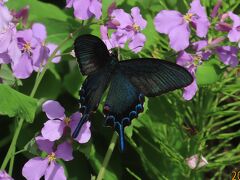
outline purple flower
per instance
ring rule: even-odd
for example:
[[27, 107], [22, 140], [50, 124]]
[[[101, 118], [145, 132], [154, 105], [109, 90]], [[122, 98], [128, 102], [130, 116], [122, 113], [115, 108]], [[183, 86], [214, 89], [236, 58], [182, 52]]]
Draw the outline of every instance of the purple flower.
[[12, 20], [16, 23], [20, 22], [20, 20], [22, 21], [22, 25], [25, 27], [26, 27], [28, 18], [29, 16], [29, 6], [27, 6], [23, 8], [18, 11], [19, 12], [13, 11], [12, 14], [14, 19]]
[[66, 3], [66, 7], [69, 8], [73, 7], [74, 9], [74, 16], [79, 19], [84, 20], [86, 20], [94, 16], [99, 20], [102, 14], [102, 5], [101, 0], [67, 0]]
[[[237, 47], [231, 46], [219, 46], [217, 45], [225, 39], [224, 37], [220, 37], [215, 39], [214, 40], [209, 42], [205, 40], [203, 40], [193, 43], [194, 48], [198, 51], [198, 55], [200, 53], [203, 60], [207, 60], [209, 57], [210, 56], [215, 53], [219, 58], [225, 65], [229, 65], [232, 67], [236, 67], [238, 64], [238, 57], [237, 57], [239, 49]], [[209, 48], [206, 48], [207, 47]]]
[[211, 13], [211, 17], [213, 18], [217, 16], [218, 12], [219, 9], [222, 4], [222, 0], [218, 0]]
[[4, 63], [5, 64], [11, 63], [13, 58], [15, 60], [20, 58], [21, 54], [20, 50], [18, 49], [16, 35], [16, 28], [14, 24], [13, 23], [9, 23], [8, 27], [3, 31], [0, 34], [0, 64]]
[[[51, 100], [47, 100], [42, 106], [43, 111], [45, 112], [49, 120], [45, 123], [44, 122], [44, 127], [43, 127], [41, 132], [44, 138], [49, 139], [47, 140], [54, 141], [60, 139], [64, 133], [64, 129], [68, 127], [70, 128], [72, 133], [75, 129], [77, 125], [81, 118], [81, 114], [78, 112], [76, 112], [69, 117], [66, 116], [64, 108], [56, 101]], [[77, 138], [75, 139], [80, 143], [84, 143], [88, 142], [91, 136], [90, 126], [90, 122], [86, 122], [83, 126]]]
[[163, 10], [158, 13], [154, 20], [154, 23], [157, 31], [168, 35], [170, 40], [170, 46], [176, 51], [178, 51], [186, 49], [189, 45], [190, 29], [190, 25], [192, 25], [196, 30], [196, 32], [197, 36], [201, 37], [205, 37], [207, 34], [210, 23], [209, 23], [205, 9], [203, 6], [201, 6], [200, 0], [194, 0], [191, 4], [191, 8], [186, 15], [182, 15], [180, 12], [172, 10]]
[[233, 22], [233, 24], [231, 30], [229, 32], [228, 37], [231, 42], [240, 42], [240, 17], [237, 15], [231, 12], [228, 13], [228, 14], [230, 18]]
[[202, 62], [202, 58], [201, 54], [199, 54], [193, 55], [188, 53], [182, 50], [178, 56], [177, 60], [177, 64], [184, 67], [190, 72], [194, 79], [194, 81], [188, 86], [184, 88], [183, 97], [186, 100], [191, 100], [194, 96], [196, 93], [198, 88], [197, 85], [195, 75], [198, 65], [200, 65]]
[[238, 57], [237, 57], [239, 49], [237, 47], [229, 46], [220, 46], [222, 47], [217, 47], [216, 50], [215, 50], [220, 60], [226, 65], [230, 65], [232, 67], [236, 67], [238, 65], [239, 61], [238, 62]]
[[56, 159], [60, 159], [60, 158], [66, 161], [69, 161], [73, 159], [72, 152], [72, 146], [67, 142], [63, 142], [62, 144], [58, 145], [56, 150], [54, 150], [54, 142], [52, 142], [43, 138], [42, 136], [39, 136], [35, 138], [36, 142], [37, 143], [40, 150], [44, 151], [49, 155], [45, 158], [37, 157], [31, 158], [24, 166], [22, 170], [22, 175], [28, 180], [37, 180], [41, 178], [44, 175], [45, 179], [58, 180], [64, 180], [67, 178], [66, 177], [64, 173], [64, 168], [56, 162]]
[[33, 35], [33, 33], [31, 29], [26, 29], [28, 30], [18, 31], [17, 33], [18, 47], [21, 51], [21, 57], [18, 59], [12, 59], [12, 67], [14, 75], [18, 78], [23, 79], [28, 78], [34, 70], [33, 65], [34, 67], [33, 62], [35, 62], [37, 61], [32, 58], [35, 57], [36, 59], [35, 53], [37, 52], [33, 51], [40, 45], [37, 40]]
[[15, 180], [10, 176], [8, 175], [6, 171], [2, 170], [0, 170], [0, 180]]
[[11, 21], [13, 17], [12, 17], [11, 13], [8, 9], [8, 8], [0, 4], [0, 32], [5, 31], [5, 29], [7, 29], [9, 25], [9, 24]]
[[[18, 48], [15, 49], [21, 49], [21, 53], [20, 58], [14, 58], [10, 56], [12, 60], [12, 67], [14, 75], [18, 78], [23, 79], [28, 78], [34, 70], [35, 72], [40, 71], [42, 68], [46, 63], [50, 53], [50, 47], [52, 52], [55, 45], [53, 44], [49, 44], [49, 48], [45, 41], [47, 34], [46, 29], [44, 25], [39, 23], [34, 23], [32, 27], [32, 29], [28, 29], [20, 31], [17, 32], [17, 38]], [[59, 62], [59, 56], [57, 59], [53, 59], [52, 63], [53, 62]], [[14, 52], [13, 55], [15, 55]]]
[[[113, 9], [109, 10], [110, 21], [107, 24], [107, 26], [101, 26], [101, 35], [103, 40], [106, 44], [108, 48], [120, 47], [124, 47], [125, 43], [129, 41], [128, 45], [131, 50], [136, 53], [140, 51], [143, 47], [145, 43], [146, 39], [145, 35], [140, 32], [146, 27], [147, 23], [140, 13], [140, 9], [137, 7], [135, 7], [131, 9], [131, 15], [127, 13], [122, 9]], [[115, 29], [115, 32], [112, 33], [111, 38], [108, 38], [107, 31], [107, 27], [110, 29]]]

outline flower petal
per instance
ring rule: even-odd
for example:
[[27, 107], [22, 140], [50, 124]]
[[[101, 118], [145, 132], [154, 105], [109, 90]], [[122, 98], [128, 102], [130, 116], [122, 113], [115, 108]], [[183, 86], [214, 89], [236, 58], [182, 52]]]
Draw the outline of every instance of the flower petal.
[[233, 23], [233, 27], [235, 28], [239, 26], [240, 26], [240, 17], [237, 15], [231, 12], [228, 12], [228, 16], [232, 19]]
[[70, 117], [71, 121], [70, 120], [69, 127], [70, 127], [72, 132], [76, 129], [77, 125], [80, 120], [82, 116], [83, 115], [79, 112], [77, 112], [73, 113]]
[[33, 68], [32, 61], [27, 53], [24, 53], [21, 57], [17, 62], [13, 61], [13, 65], [12, 67], [14, 76], [20, 79], [25, 79], [29, 77], [33, 71]]
[[194, 79], [194, 81], [188, 86], [184, 88], [183, 97], [185, 100], [191, 100], [193, 98], [197, 91], [198, 87], [196, 81], [196, 79]]
[[55, 153], [57, 158], [60, 158], [66, 161], [69, 161], [73, 159], [73, 155], [72, 154], [73, 150], [71, 144], [67, 142], [65, 142], [61, 144], [60, 145], [59, 144]]
[[8, 28], [5, 32], [1, 33], [0, 34], [0, 53], [2, 53], [6, 52], [9, 46], [12, 39], [13, 34], [10, 28]]
[[11, 13], [6, 6], [4, 6], [0, 5], [0, 32], [4, 31], [4, 29], [6, 29], [9, 23], [12, 19], [13, 18], [11, 14]]
[[29, 160], [24, 166], [22, 170], [22, 175], [28, 180], [38, 180], [44, 175], [46, 170], [48, 166], [48, 159], [43, 159], [39, 157], [35, 157], [35, 158]]
[[44, 42], [47, 37], [47, 33], [46, 28], [43, 24], [39, 23], [34, 23], [32, 26], [33, 36], [38, 39], [42, 42]]
[[45, 139], [49, 139], [47, 140], [54, 141], [60, 139], [63, 134], [64, 128], [65, 127], [65, 123], [63, 121], [57, 120], [48, 120], [48, 121], [44, 123], [44, 126], [41, 131], [42, 135]]
[[49, 52], [50, 50], [45, 46], [40, 45], [36, 47], [33, 51], [32, 60], [33, 58], [33, 68], [37, 73], [40, 69], [40, 72], [43, 67], [47, 62], [47, 60], [49, 56]]
[[202, 40], [192, 43], [194, 50], [199, 51], [208, 45], [208, 41], [206, 40]]
[[240, 40], [240, 31], [237, 30], [237, 29], [233, 29], [229, 31], [228, 36], [229, 40], [232, 42], [239, 42]]
[[190, 54], [185, 51], [181, 51], [178, 56], [177, 59], [177, 64], [183, 67], [188, 68], [192, 65], [193, 62], [193, 58]]
[[3, 170], [0, 170], [0, 180], [15, 180], [10, 176], [9, 176], [7, 172]]
[[[186, 162], [188, 166], [192, 169], [199, 168], [204, 166], [208, 164], [207, 160], [202, 156], [200, 156], [196, 154], [197, 155], [194, 155], [188, 158], [186, 158]], [[199, 157], [201, 157], [200, 161], [199, 158]]]
[[84, 123], [81, 129], [79, 134], [75, 140], [76, 140], [80, 143], [84, 143], [88, 142], [91, 136], [91, 132], [90, 129], [91, 123], [87, 121], [88, 122]]
[[172, 29], [169, 34], [170, 42], [170, 44], [171, 48], [175, 50], [176, 51], [180, 51], [186, 49], [189, 45], [190, 30], [188, 24], [186, 23], [184, 23]]
[[16, 37], [18, 38], [22, 38], [23, 39], [27, 42], [31, 42], [33, 35], [33, 33], [31, 29], [27, 29], [25, 30], [17, 31]]
[[73, 5], [74, 0], [66, 0], [66, 8], [71, 8]]
[[8, 54], [11, 59], [13, 61], [13, 65], [15, 61], [16, 63], [19, 62], [22, 54], [19, 48], [18, 49], [17, 40], [14, 38], [10, 44], [8, 48]]
[[66, 177], [64, 173], [64, 168], [58, 164], [54, 161], [52, 161], [46, 171], [45, 176], [45, 180], [66, 180]]
[[191, 4], [191, 10], [190, 8], [189, 13], [193, 14], [191, 21], [196, 25], [196, 34], [200, 37], [205, 37], [207, 35], [208, 29], [210, 25], [205, 8], [201, 5], [200, 0], [194, 0]]
[[7, 64], [11, 62], [11, 59], [7, 53], [6, 52], [4, 53], [0, 53], [0, 64]]
[[98, 1], [100, 0], [92, 0], [89, 7], [90, 12], [95, 15], [97, 19], [101, 19], [100, 18], [102, 14], [102, 3]]
[[[47, 48], [50, 50], [49, 55], [51, 55], [57, 47], [57, 45], [52, 43], [48, 43], [50, 44], [47, 44]], [[59, 63], [61, 59], [61, 55], [60, 57], [61, 53], [60, 51], [57, 51], [56, 55], [59, 56], [52, 59], [53, 64], [54, 63]]]
[[193, 0], [191, 4], [190, 5], [191, 7], [189, 11], [188, 11], [189, 13], [197, 15], [199, 18], [205, 18], [205, 19], [207, 18], [207, 14], [204, 6], [202, 6], [200, 0]]
[[42, 136], [39, 136], [35, 137], [35, 140], [38, 146], [38, 147], [41, 151], [45, 151], [46, 152], [49, 154], [51, 154], [53, 152], [53, 148], [54, 142], [52, 141], [48, 141], [50, 140], [46, 139]]
[[140, 13], [140, 9], [137, 7], [135, 7], [131, 9], [131, 14], [133, 18], [134, 23], [135, 23], [142, 28], [140, 29], [142, 30], [146, 27], [147, 23], [148, 22], [144, 19], [143, 18], [141, 14]]
[[92, 1], [88, 0], [75, 0], [73, 3], [74, 11], [74, 15], [75, 17], [80, 19], [82, 20], [86, 20], [90, 18], [93, 14], [89, 11], [90, 2]]
[[61, 105], [59, 102], [53, 100], [49, 100], [44, 103], [43, 103], [42, 107], [42, 111], [46, 113], [47, 117], [50, 119], [59, 119], [63, 120], [65, 116], [65, 110]]
[[143, 47], [146, 40], [146, 39], [145, 35], [141, 33], [137, 33], [134, 37], [133, 35], [132, 41], [129, 42], [129, 47], [132, 51], [136, 53], [142, 50]]
[[196, 32], [197, 36], [202, 37], [206, 37], [206, 35], [207, 35], [210, 24], [208, 20], [202, 19], [197, 19], [193, 21], [196, 25]]
[[102, 41], [103, 41], [109, 50], [113, 48], [114, 48], [113, 43], [114, 42], [111, 42], [108, 36], [108, 30], [107, 26], [101, 25], [100, 28], [100, 32]]
[[112, 22], [116, 22], [112, 24], [114, 24], [119, 28], [123, 29], [127, 27], [128, 26], [132, 26], [133, 24], [133, 20], [131, 16], [122, 9], [117, 9], [113, 10], [113, 11], [111, 15], [112, 19]]
[[163, 10], [159, 12], [154, 19], [154, 24], [157, 31], [161, 33], [168, 34], [169, 34], [172, 29], [182, 24], [184, 20], [182, 14], [177, 11], [171, 10]]
[[218, 47], [216, 48], [216, 52], [220, 60], [226, 65], [230, 65], [231, 67], [235, 67], [237, 66], [239, 61], [238, 60], [238, 56], [237, 58], [238, 51], [239, 51], [237, 47], [229, 46], [221, 46], [223, 47]]

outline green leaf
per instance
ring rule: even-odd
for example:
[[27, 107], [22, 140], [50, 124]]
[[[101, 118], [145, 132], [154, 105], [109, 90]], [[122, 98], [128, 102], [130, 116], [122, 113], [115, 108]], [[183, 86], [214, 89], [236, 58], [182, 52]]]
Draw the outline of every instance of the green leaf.
[[34, 155], [39, 156], [41, 155], [41, 151], [39, 149], [37, 144], [36, 143], [35, 138], [33, 138], [24, 146], [24, 150], [25, 150]]
[[[35, 21], [42, 18], [52, 18], [54, 19], [66, 21], [68, 18], [68, 16], [61, 10], [57, 7], [51, 4], [45, 3], [35, 0], [24, 0], [18, 1], [14, 0], [10, 0], [7, 4], [7, 6], [11, 9], [19, 10], [20, 9], [28, 5], [30, 10], [29, 16], [29, 20], [31, 21]], [[57, 26], [56, 28], [58, 28]]]
[[200, 85], [206, 85], [216, 83], [214, 82], [218, 81], [220, 73], [221, 72], [219, 66], [214, 62], [208, 61], [206, 62], [205, 62], [201, 65], [198, 68], [196, 74], [197, 84]]
[[82, 75], [80, 73], [79, 69], [77, 65], [75, 65], [72, 70], [71, 70], [69, 74], [68, 74], [64, 77], [63, 84], [67, 91], [76, 98], [79, 98], [79, 91], [82, 81]]
[[14, 77], [12, 72], [10, 68], [7, 64], [2, 64], [0, 70], [0, 77], [3, 81], [3, 83], [8, 85], [11, 86], [15, 85], [15, 84], [19, 85], [23, 85], [21, 83], [21, 80], [19, 80]]
[[32, 123], [34, 119], [35, 114], [37, 107], [37, 100], [35, 99], [18, 92], [10, 87], [6, 85], [2, 84], [0, 84], [0, 114], [2, 115], [6, 115], [10, 117], [17, 117], [25, 119], [27, 122]]

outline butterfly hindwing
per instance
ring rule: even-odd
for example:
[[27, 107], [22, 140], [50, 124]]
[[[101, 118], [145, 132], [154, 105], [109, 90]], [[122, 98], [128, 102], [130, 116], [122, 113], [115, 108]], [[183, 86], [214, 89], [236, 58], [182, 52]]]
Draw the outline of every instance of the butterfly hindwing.
[[106, 116], [105, 125], [113, 127], [118, 133], [120, 138], [120, 149], [124, 151], [124, 127], [131, 124], [132, 119], [137, 117], [139, 113], [143, 111], [143, 106], [144, 98], [142, 94], [136, 89], [128, 79], [121, 71], [117, 70], [116, 70], [111, 80], [110, 88], [107, 97], [104, 107], [104, 113]]
[[106, 67], [102, 69], [93, 74], [89, 75], [85, 80], [79, 92], [80, 98], [80, 112], [82, 113], [82, 117], [78, 125], [73, 134], [74, 139], [75, 138], [77, 137], [82, 126], [89, 119], [92, 112], [96, 111], [103, 95], [105, 90], [107, 89], [109, 83], [111, 72], [107, 71], [107, 67]]
[[146, 96], [151, 97], [157, 96], [162, 94], [176, 89], [185, 87], [192, 83], [193, 78], [189, 72], [184, 68], [176, 64], [167, 61], [150, 58], [142, 58], [138, 59], [135, 59], [123, 61], [120, 62], [120, 67], [121, 71], [125, 74], [133, 85], [142, 93]]
[[108, 50], [106, 46], [102, 41], [101, 39], [93, 35], [81, 35], [75, 40], [74, 45], [74, 49], [76, 58], [77, 58], [81, 73], [84, 75], [89, 75], [99, 70], [106, 65], [110, 58], [110, 55]]

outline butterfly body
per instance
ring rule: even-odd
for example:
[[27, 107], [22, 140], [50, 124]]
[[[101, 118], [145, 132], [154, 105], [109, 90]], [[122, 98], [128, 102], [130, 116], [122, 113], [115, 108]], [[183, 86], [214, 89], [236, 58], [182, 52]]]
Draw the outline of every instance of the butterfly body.
[[129, 125], [134, 118], [137, 118], [139, 113], [143, 112], [144, 96], [152, 97], [163, 94], [163, 93], [187, 86], [194, 80], [188, 71], [176, 64], [161, 60], [150, 58], [134, 59], [130, 60], [120, 61], [113, 55], [109, 53], [107, 48], [103, 42], [98, 37], [91, 35], [82, 35], [75, 40], [74, 47], [75, 53], [77, 58], [81, 73], [87, 76], [79, 92], [80, 98], [80, 112], [82, 113], [82, 117], [78, 125], [73, 134], [73, 138], [77, 136], [83, 124], [91, 118], [92, 113], [96, 111], [103, 95], [106, 90], [109, 89], [103, 111], [105, 115], [105, 125], [113, 127], [119, 135], [120, 139], [120, 149], [123, 151], [125, 147], [124, 140], [124, 128]]

